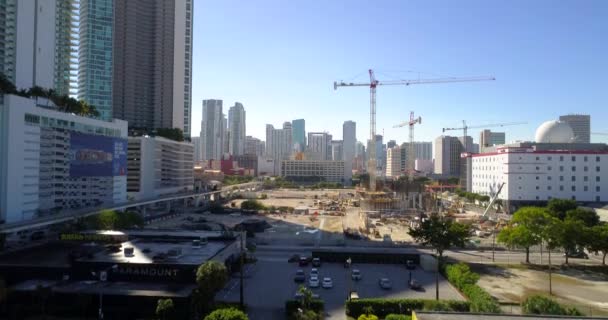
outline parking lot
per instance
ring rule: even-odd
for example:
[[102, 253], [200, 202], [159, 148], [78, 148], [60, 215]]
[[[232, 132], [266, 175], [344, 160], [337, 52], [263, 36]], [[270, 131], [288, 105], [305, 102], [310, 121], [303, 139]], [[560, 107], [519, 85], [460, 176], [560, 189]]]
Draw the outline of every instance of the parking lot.
[[[358, 293], [360, 298], [370, 298], [374, 297], [389, 298], [420, 298], [435, 299], [435, 273], [422, 271], [419, 267], [412, 271], [412, 278], [417, 280], [422, 286], [422, 290], [415, 291], [408, 288], [409, 271], [404, 266], [383, 264], [359, 264], [353, 263], [352, 269], [360, 269], [363, 278], [358, 281], [351, 280], [350, 270], [344, 268], [343, 264], [333, 263], [323, 263], [318, 269], [320, 281], [324, 277], [331, 277], [333, 284], [333, 288], [327, 289], [321, 287], [312, 289], [325, 303], [326, 319], [345, 319], [344, 303], [350, 287]], [[258, 262], [254, 265], [249, 265], [245, 274], [245, 302], [248, 306], [248, 312], [251, 320], [266, 319], [284, 319], [284, 305], [286, 300], [293, 298], [300, 285], [308, 285], [309, 273], [313, 266], [300, 267], [297, 262], [291, 263], [286, 262], [290, 254], [284, 252], [266, 253], [258, 256]], [[239, 301], [239, 293], [238, 278], [232, 278], [224, 290], [218, 293], [217, 300], [224, 301]], [[462, 296], [444, 279], [440, 277], [440, 298], [464, 300]], [[294, 283], [294, 276], [297, 269], [303, 269], [306, 274], [306, 283]], [[378, 280], [385, 277], [392, 281], [392, 289], [388, 290], [380, 288]]]

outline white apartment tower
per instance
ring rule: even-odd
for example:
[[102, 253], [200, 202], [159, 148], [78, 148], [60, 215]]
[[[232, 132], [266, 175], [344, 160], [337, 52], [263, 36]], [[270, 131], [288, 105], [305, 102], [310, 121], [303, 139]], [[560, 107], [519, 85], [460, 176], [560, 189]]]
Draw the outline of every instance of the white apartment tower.
[[204, 161], [213, 159], [220, 160], [223, 153], [225, 132], [224, 128], [226, 124], [225, 118], [222, 112], [222, 100], [211, 100], [203, 100], [203, 110], [200, 135], [202, 159]]
[[434, 173], [449, 176], [458, 176], [460, 173], [460, 158], [463, 148], [459, 138], [450, 136], [441, 136], [435, 139], [435, 162]]
[[228, 122], [228, 129], [230, 133], [229, 140], [229, 153], [233, 155], [240, 155], [244, 154], [245, 141], [246, 133], [246, 115], [245, 110], [242, 104], [237, 101], [234, 106], [229, 109]]

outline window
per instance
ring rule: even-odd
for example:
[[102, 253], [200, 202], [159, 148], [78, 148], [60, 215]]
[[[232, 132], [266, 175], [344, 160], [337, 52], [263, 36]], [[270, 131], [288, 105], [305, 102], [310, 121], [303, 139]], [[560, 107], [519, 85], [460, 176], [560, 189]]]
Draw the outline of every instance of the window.
[[539, 176], [536, 176], [536, 180], [539, 180]]
[[537, 166], [536, 169], [537, 170], [541, 169]]
[[536, 186], [536, 190], [539, 190], [539, 186]]
[[564, 191], [564, 189], [563, 185], [560, 185], [560, 191]]
[[596, 196], [595, 199], [596, 202], [600, 202], [600, 196]]
[[559, 167], [560, 172], [563, 172], [564, 171], [564, 167], [562, 166]]
[[588, 176], [584, 176], [584, 180], [582, 181], [587, 182], [588, 180]]
[[572, 176], [571, 179], [571, 181], [574, 181], [572, 182], [576, 181], [576, 176]]
[[588, 172], [588, 167], [586, 166], [584, 166], [584, 172]]
[[576, 191], [576, 186], [572, 186], [571, 189], [572, 191]]
[[588, 191], [588, 186], [584, 186], [583, 192], [584, 191]]
[[600, 182], [600, 177], [598, 176], [596, 176], [596, 182]]
[[571, 157], [571, 158], [573, 162], [576, 161], [576, 157], [574, 156]]
[[600, 157], [598, 156], [596, 156], [596, 162], [600, 162]]
[[576, 200], [576, 197], [574, 196], [571, 197], [572, 200]]
[[548, 171], [551, 171], [552, 169], [552, 167], [550, 166], [548, 166]]
[[547, 190], [551, 191], [553, 189], [551, 188], [553, 187], [549, 186], [548, 185]]
[[588, 157], [586, 156], [584, 156], [584, 162], [587, 162], [588, 161]]
[[600, 167], [598, 166], [596, 166], [596, 172], [600, 172]]
[[536, 200], [539, 200], [539, 196], [536, 196]]
[[538, 157], [536, 157], [537, 162], [539, 160], [541, 159]]
[[596, 186], [596, 192], [600, 192], [600, 186]]
[[564, 160], [564, 157], [562, 156], [560, 156], [559, 160], [560, 162]]
[[572, 172], [575, 172], [576, 171], [576, 167], [574, 166], [572, 166], [571, 169]]
[[552, 178], [553, 177], [549, 176], [547, 177], [550, 182], [552, 179]]
[[564, 181], [564, 176], [560, 176], [559, 180], [562, 181]]
[[552, 159], [552, 157], [550, 156], [546, 159], [549, 161], [553, 160]]

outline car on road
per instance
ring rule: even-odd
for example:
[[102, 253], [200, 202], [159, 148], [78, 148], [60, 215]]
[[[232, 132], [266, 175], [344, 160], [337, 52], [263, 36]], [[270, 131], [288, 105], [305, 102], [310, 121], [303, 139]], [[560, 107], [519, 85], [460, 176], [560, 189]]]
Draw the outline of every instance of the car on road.
[[571, 251], [564, 253], [564, 257], [572, 258], [585, 259], [589, 259], [589, 256], [585, 252], [581, 250], [582, 251]]
[[300, 257], [299, 260], [299, 266], [307, 266], [309, 262], [309, 259], [306, 257]]
[[388, 290], [392, 288], [392, 284], [390, 280], [387, 278], [380, 278], [379, 281], [379, 286], [383, 289]]
[[290, 263], [294, 262], [298, 262], [300, 259], [300, 255], [296, 254], [293, 254], [293, 255], [289, 257], [288, 262]]
[[318, 288], [320, 284], [320, 282], [318, 276], [315, 276], [311, 275], [309, 279], [309, 287], [314, 288]]
[[415, 270], [416, 266], [412, 260], [407, 260], [406, 263], [406, 269], [409, 270]]
[[304, 282], [306, 280], [306, 276], [303, 270], [302, 269], [298, 269], [294, 277], [294, 281], [297, 282]]
[[362, 277], [361, 273], [359, 269], [353, 269], [351, 273], [351, 279], [357, 281], [362, 279]]
[[333, 282], [331, 278], [329, 277], [324, 277], [322, 283], [322, 287], [325, 288], [332, 288], [333, 286]]
[[413, 280], [409, 281], [409, 285], [410, 289], [417, 290], [421, 290], [422, 288], [421, 284], [416, 280], [415, 279], [411, 279]]
[[318, 269], [316, 268], [312, 268], [310, 272], [310, 276], [312, 277], [313, 276], [318, 277], [319, 275]]
[[321, 266], [321, 262], [320, 258], [316, 257], [312, 259], [312, 266], [315, 267], [319, 267]]

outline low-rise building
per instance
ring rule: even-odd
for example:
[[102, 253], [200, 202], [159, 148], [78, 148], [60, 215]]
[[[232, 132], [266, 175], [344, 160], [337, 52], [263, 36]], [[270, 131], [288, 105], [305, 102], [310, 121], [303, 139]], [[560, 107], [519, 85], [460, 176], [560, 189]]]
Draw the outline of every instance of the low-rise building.
[[160, 137], [142, 136], [144, 137], [128, 137], [128, 165], [127, 188], [130, 197], [134, 199], [148, 199], [163, 195], [190, 191], [194, 189], [193, 170], [193, 156], [194, 148], [191, 142], [180, 142]]
[[294, 181], [311, 182], [322, 182], [320, 181], [339, 183], [349, 183], [352, 176], [351, 170], [345, 170], [345, 161], [315, 160], [283, 160], [281, 163], [281, 176]]
[[3, 95], [3, 102], [0, 106], [0, 223], [20, 222], [44, 216], [94, 207], [116, 204], [127, 200], [127, 122], [120, 120], [104, 121], [55, 110], [52, 103], [43, 99], [32, 99], [11, 95]]

